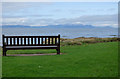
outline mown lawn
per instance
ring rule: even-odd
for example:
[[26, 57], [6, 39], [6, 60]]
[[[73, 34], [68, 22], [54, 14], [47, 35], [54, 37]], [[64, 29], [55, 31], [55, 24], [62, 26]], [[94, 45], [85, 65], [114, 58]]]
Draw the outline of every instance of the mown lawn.
[[[61, 52], [65, 54], [60, 55], [44, 56], [17, 56], [15, 57], [11, 56], [3, 57], [2, 63], [3, 71], [3, 77], [114, 77], [118, 76], [118, 43], [116, 42], [106, 42], [108, 43], [103, 43], [89, 44], [81, 45], [65, 46], [61, 47]], [[44, 53], [50, 52], [52, 53], [57, 51], [53, 50], [32, 50], [34, 51], [28, 50], [22, 51], [8, 51], [9, 54], [13, 52], [13, 53], [18, 52], [26, 53], [27, 51], [33, 53], [37, 52]]]

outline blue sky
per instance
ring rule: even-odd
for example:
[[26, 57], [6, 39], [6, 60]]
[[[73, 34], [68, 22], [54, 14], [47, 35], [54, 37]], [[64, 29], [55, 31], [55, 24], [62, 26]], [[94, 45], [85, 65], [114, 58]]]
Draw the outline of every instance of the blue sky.
[[118, 7], [118, 3], [116, 2], [4, 2], [3, 4], [2, 2], [2, 7], [3, 21], [3, 25], [26, 25], [35, 27], [40, 26], [54, 25], [65, 24], [80, 24], [89, 25], [93, 25], [97, 27], [102, 27], [107, 26], [116, 27], [114, 28], [118, 27], [117, 21]]

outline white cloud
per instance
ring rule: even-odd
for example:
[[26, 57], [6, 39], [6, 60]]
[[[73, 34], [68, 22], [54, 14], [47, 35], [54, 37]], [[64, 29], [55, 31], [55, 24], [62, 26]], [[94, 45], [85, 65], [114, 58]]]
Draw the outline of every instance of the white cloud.
[[29, 19], [25, 18], [4, 18], [2, 20], [4, 25], [5, 24], [14, 24], [12, 25], [17, 24], [17, 25], [20, 24], [20, 25], [24, 23]]
[[29, 25], [33, 27], [34, 26], [34, 27], [41, 26], [49, 26], [47, 25], [43, 25], [37, 24], [35, 25]]
[[[6, 13], [7, 15], [7, 13], [10, 14], [17, 12], [17, 11], [26, 12], [26, 10], [34, 8], [35, 9], [39, 7], [39, 9], [43, 9], [44, 7], [44, 6], [48, 5], [52, 5], [51, 2], [3, 2], [2, 5], [2, 9], [3, 9], [2, 13]], [[10, 13], [8, 13], [8, 12], [9, 12]]]
[[36, 18], [3, 18], [3, 24], [13, 24], [13, 25], [17, 24], [20, 25], [18, 24], [22, 25], [20, 24], [24, 25], [35, 26], [43, 26], [52, 25], [67, 24], [77, 24], [92, 25], [98, 27], [102, 27], [107, 26], [114, 27], [114, 28], [118, 27], [118, 22], [117, 24], [118, 16], [119, 15], [115, 14], [113, 15], [89, 15], [88, 17], [88, 15], [75, 18], [68, 18], [70, 19], [63, 18], [59, 19], [47, 18], [40, 18], [42, 19]]
[[80, 22], [75, 22], [72, 24], [83, 24]]
[[118, 28], [118, 24], [112, 24], [108, 23], [110, 24], [92, 24], [95, 26], [102, 27], [109, 26], [114, 28]]
[[81, 22], [81, 24], [89, 25], [100, 26], [98, 27], [102, 26], [100, 27], [105, 26], [118, 27], [118, 15], [116, 14], [112, 14], [114, 15], [91, 15], [83, 16], [76, 18], [72, 19], [72, 22]]

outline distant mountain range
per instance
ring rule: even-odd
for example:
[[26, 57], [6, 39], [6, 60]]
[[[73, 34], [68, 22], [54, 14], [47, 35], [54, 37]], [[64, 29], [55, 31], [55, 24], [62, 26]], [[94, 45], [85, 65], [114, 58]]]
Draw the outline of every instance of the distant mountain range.
[[[65, 24], [63, 25], [55, 25], [41, 26], [31, 26], [17, 25], [2, 25], [2, 28], [98, 28], [95, 26], [89, 25], [75, 24]], [[113, 28], [109, 26], [105, 26], [107, 27], [103, 27], [106, 28]], [[101, 28], [100, 26], [99, 28]]]

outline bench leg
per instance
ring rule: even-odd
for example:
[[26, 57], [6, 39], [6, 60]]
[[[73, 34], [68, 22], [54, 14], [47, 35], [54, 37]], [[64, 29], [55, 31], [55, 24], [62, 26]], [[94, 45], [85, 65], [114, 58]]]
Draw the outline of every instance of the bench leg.
[[7, 50], [3, 49], [3, 56], [7, 56], [6, 55]]
[[56, 49], [57, 51], [58, 56], [60, 53], [60, 49]]

